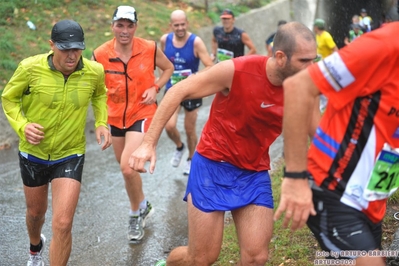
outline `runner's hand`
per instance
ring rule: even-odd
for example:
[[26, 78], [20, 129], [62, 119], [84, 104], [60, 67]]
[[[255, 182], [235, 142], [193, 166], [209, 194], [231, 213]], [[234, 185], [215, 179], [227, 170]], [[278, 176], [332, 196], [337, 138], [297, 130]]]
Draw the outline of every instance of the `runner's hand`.
[[283, 223], [283, 228], [287, 228], [291, 220], [291, 225], [290, 227], [292, 231], [302, 228], [306, 223], [309, 215], [316, 215], [312, 200], [312, 193], [308, 183], [308, 179], [300, 179], [284, 178], [282, 183], [281, 190], [281, 194], [280, 203], [278, 208], [274, 216], [274, 220], [277, 221], [284, 212], [285, 212]]
[[153, 104], [156, 102], [157, 98], [156, 99], [157, 93], [155, 87], [150, 87], [152, 88], [148, 89], [143, 93], [142, 98], [143, 100], [139, 103], [148, 105]]
[[31, 144], [34, 145], [40, 144], [41, 141], [44, 137], [43, 126], [39, 125], [41, 124], [33, 123], [28, 123], [25, 128], [24, 131], [26, 140]]
[[129, 166], [134, 170], [141, 173], [146, 173], [147, 171], [145, 168], [145, 163], [150, 160], [150, 164], [149, 171], [151, 174], [154, 172], [156, 159], [156, 155], [155, 146], [151, 146], [151, 145], [144, 142], [131, 154], [131, 155], [129, 159]]
[[102, 150], [103, 150], [107, 149], [112, 143], [112, 138], [109, 129], [104, 126], [100, 126], [98, 127], [97, 127], [95, 132], [97, 141], [100, 146], [103, 141]]

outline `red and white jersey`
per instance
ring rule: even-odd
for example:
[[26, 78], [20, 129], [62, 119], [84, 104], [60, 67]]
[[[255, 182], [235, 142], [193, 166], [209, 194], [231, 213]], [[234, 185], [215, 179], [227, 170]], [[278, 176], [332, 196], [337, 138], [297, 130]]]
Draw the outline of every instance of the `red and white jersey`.
[[[311, 77], [321, 92], [329, 99], [327, 108], [315, 135], [308, 155], [308, 169], [313, 176], [317, 185], [335, 192], [343, 203], [364, 212], [374, 222], [380, 222], [385, 214], [387, 197], [371, 200], [366, 192], [370, 185], [369, 180], [384, 145], [388, 144], [391, 148], [399, 148], [399, 39], [391, 36], [399, 36], [399, 22], [394, 22], [385, 27], [363, 35], [355, 42], [308, 68]], [[392, 187], [399, 179], [397, 171], [390, 176], [391, 180], [387, 184]], [[380, 185], [387, 180], [377, 180], [376, 187]], [[382, 175], [381, 179], [387, 178]]]
[[283, 101], [283, 91], [282, 86], [275, 86], [271, 84], [267, 77], [266, 68], [266, 64], [268, 57], [256, 55], [250, 56], [240, 57], [232, 59], [234, 63], [235, 71], [231, 88], [229, 94], [226, 96], [220, 92], [216, 94], [211, 107], [209, 118], [203, 130], [197, 149], [199, 153], [209, 159], [217, 161], [224, 161], [232, 164], [239, 168], [257, 171], [266, 170], [270, 169], [269, 147], [281, 133], [282, 129]]

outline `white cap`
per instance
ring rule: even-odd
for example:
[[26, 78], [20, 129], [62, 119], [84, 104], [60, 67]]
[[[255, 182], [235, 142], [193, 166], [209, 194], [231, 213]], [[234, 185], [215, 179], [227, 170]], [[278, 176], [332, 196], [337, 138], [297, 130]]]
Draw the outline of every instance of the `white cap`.
[[116, 21], [122, 19], [127, 19], [135, 23], [138, 21], [136, 10], [133, 7], [129, 6], [119, 6], [115, 11], [113, 15], [113, 21]]

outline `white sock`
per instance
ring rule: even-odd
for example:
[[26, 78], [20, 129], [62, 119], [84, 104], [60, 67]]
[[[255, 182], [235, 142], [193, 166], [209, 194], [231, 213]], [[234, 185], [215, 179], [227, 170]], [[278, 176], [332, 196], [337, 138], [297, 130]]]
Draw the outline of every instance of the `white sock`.
[[147, 207], [147, 201], [145, 198], [139, 205], [139, 209], [146, 209]]
[[135, 211], [131, 210], [129, 210], [129, 216], [139, 216], [140, 214], [140, 209], [139, 209]]

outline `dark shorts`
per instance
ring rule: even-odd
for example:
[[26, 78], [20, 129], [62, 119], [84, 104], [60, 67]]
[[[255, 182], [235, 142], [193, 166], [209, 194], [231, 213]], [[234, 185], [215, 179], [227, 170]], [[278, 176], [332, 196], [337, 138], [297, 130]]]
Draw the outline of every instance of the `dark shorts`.
[[190, 173], [184, 199], [186, 202], [188, 194], [191, 194], [193, 205], [200, 210], [204, 212], [221, 211], [228, 211], [240, 208], [252, 204], [273, 209], [273, 200], [270, 177], [267, 170], [259, 172], [241, 169], [227, 162], [219, 162], [208, 159], [196, 152], [192, 159]]
[[[340, 254], [339, 258], [355, 259], [364, 255], [358, 254], [362, 251], [368, 251], [377, 249], [381, 249], [382, 227], [380, 222], [376, 224], [370, 221], [368, 217], [362, 212], [357, 210], [342, 203], [336, 195], [329, 191], [313, 187], [313, 201], [317, 214], [316, 216], [309, 216], [307, 223], [308, 226], [318, 241], [322, 249], [331, 255], [333, 250], [335, 254]], [[331, 256], [326, 258], [334, 258]]]
[[[202, 106], [203, 102], [202, 98], [198, 99], [191, 99], [185, 100], [179, 104], [185, 109], [185, 110], [189, 112], [194, 110]], [[166, 94], [168, 90], [169, 89], [165, 90], [165, 94]]]
[[180, 105], [184, 107], [188, 112], [192, 111], [202, 106], [202, 99], [194, 99], [190, 100], [190, 99], [188, 100], [182, 101]]
[[55, 163], [44, 164], [30, 161], [19, 153], [19, 158], [21, 175], [24, 185], [28, 187], [36, 187], [41, 186], [47, 184], [56, 178], [70, 178], [81, 182], [84, 163], [85, 159], [85, 155], [78, 156]]
[[151, 119], [143, 119], [137, 121], [131, 126], [130, 127], [125, 129], [121, 129], [117, 127], [110, 125], [110, 131], [112, 136], [115, 137], [125, 137], [126, 133], [127, 132], [131, 131], [143, 133], [147, 132], [148, 129], [151, 121]]

